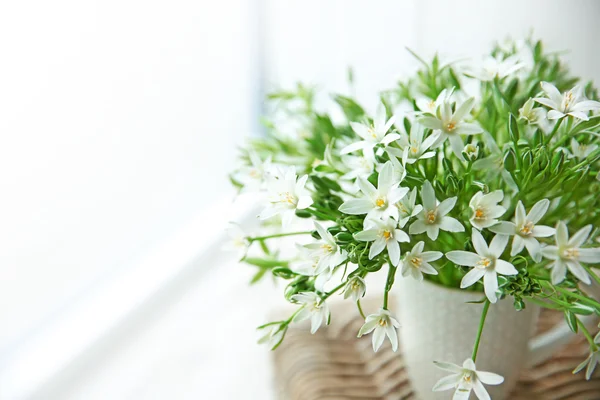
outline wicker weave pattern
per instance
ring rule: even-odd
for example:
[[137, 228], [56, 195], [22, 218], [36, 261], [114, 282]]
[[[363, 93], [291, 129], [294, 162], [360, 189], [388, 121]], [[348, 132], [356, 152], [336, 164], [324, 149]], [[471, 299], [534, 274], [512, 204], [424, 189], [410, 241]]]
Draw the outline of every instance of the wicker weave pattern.
[[[357, 339], [356, 334], [363, 322], [355, 309], [346, 303], [332, 304], [332, 312], [336, 322], [312, 336], [305, 325], [297, 325], [290, 327], [285, 341], [273, 354], [280, 398], [288, 400], [323, 400], [327, 399], [380, 400], [416, 399], [411, 390], [401, 355], [392, 352], [391, 347], [387, 341], [377, 354], [372, 352], [370, 335]], [[549, 360], [531, 369], [522, 371], [520, 379], [512, 399], [519, 400], [552, 400], [556, 399], [591, 400], [600, 400], [600, 370], [596, 372], [590, 381], [586, 381], [583, 373], [574, 375], [570, 372], [589, 354], [585, 339], [579, 337]], [[538, 325], [538, 333], [553, 327], [562, 317], [561, 313], [543, 310]], [[373, 299], [365, 299], [366, 307]], [[374, 299], [375, 305], [379, 299]]]

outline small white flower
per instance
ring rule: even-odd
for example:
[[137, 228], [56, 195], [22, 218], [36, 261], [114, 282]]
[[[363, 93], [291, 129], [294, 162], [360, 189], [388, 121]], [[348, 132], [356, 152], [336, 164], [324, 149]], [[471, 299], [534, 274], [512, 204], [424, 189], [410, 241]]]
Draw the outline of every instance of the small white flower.
[[491, 399], [483, 384], [492, 385], [498, 385], [504, 382], [504, 378], [500, 375], [490, 372], [482, 371], [478, 371], [473, 360], [469, 358], [464, 361], [462, 367], [452, 363], [440, 362], [434, 361], [437, 367], [443, 370], [451, 372], [452, 374], [441, 379], [433, 386], [433, 391], [442, 391], [455, 389], [455, 393], [453, 399], [458, 400], [466, 400], [469, 398], [471, 391], [474, 391], [479, 400], [489, 400]]
[[376, 188], [367, 180], [358, 177], [357, 181], [360, 189], [364, 196], [360, 198], [352, 199], [346, 201], [338, 208], [341, 212], [351, 215], [358, 215], [367, 214], [367, 218], [371, 219], [393, 217], [398, 220], [398, 208], [394, 205], [403, 198], [409, 190], [407, 188], [399, 187], [399, 183], [395, 181], [392, 163], [388, 161], [384, 165], [378, 177], [378, 187]]
[[405, 277], [410, 275], [415, 279], [419, 281], [423, 281], [423, 273], [434, 275], [438, 275], [437, 270], [428, 262], [440, 259], [444, 255], [440, 252], [436, 251], [431, 251], [423, 252], [425, 242], [421, 241], [414, 246], [410, 252], [406, 253], [403, 260], [402, 275]]
[[398, 265], [400, 259], [401, 253], [399, 242], [409, 242], [410, 240], [407, 234], [401, 230], [397, 228], [397, 221], [391, 218], [384, 220], [377, 219], [364, 221], [366, 230], [353, 234], [356, 240], [367, 242], [374, 242], [371, 246], [368, 259], [372, 259], [379, 254], [386, 248], [391, 262], [394, 266]]
[[359, 329], [358, 338], [366, 334], [373, 332], [372, 343], [374, 351], [377, 352], [383, 343], [386, 334], [391, 343], [393, 351], [397, 351], [398, 345], [398, 341], [396, 329], [399, 327], [398, 321], [392, 317], [389, 311], [381, 308], [378, 313], [369, 315], [367, 317], [364, 325]]
[[435, 115], [439, 106], [445, 102], [449, 101], [450, 98], [454, 89], [452, 88], [451, 90], [443, 89], [435, 100], [427, 98], [420, 98], [416, 100], [416, 104], [419, 109], [422, 113], [426, 113], [430, 114]]
[[435, 156], [435, 151], [428, 151], [430, 147], [434, 144], [439, 137], [440, 133], [438, 132], [428, 136], [424, 141], [424, 127], [420, 124], [415, 122], [411, 125], [410, 135], [403, 134], [397, 143], [400, 147], [400, 149], [388, 146], [387, 151], [397, 157], [403, 157], [405, 150], [407, 153], [406, 163], [412, 164], [421, 159], [427, 159]]
[[559, 119], [569, 115], [573, 117], [587, 121], [589, 119], [587, 113], [590, 111], [600, 109], [600, 102], [586, 99], [583, 94], [583, 88], [578, 85], [572, 89], [562, 94], [558, 90], [555, 86], [547, 82], [541, 82], [541, 88], [549, 98], [534, 98], [535, 101], [550, 108], [547, 115], [548, 120]]
[[417, 189], [415, 186], [408, 195], [403, 198], [403, 199], [396, 203], [399, 213], [399, 226], [404, 227], [411, 217], [418, 215], [423, 209], [422, 205], [416, 203]]
[[479, 148], [477, 142], [477, 140], [474, 140], [473, 142], [466, 144], [463, 150], [463, 153], [465, 153], [468, 159], [472, 160], [476, 160], [478, 158], [479, 152]]
[[[386, 152], [388, 153], [389, 161], [392, 165], [393, 169], [393, 182], [402, 182], [406, 175], [406, 166], [408, 158], [408, 152], [405, 150], [402, 154], [400, 161], [395, 154], [399, 154], [396, 152], [390, 152], [391, 147], [387, 147]], [[379, 173], [385, 164], [379, 164], [376, 169], [377, 169]]]
[[396, 133], [388, 133], [395, 120], [394, 115], [386, 122], [386, 110], [383, 104], [379, 103], [374, 120], [373, 125], [354, 122], [350, 122], [351, 127], [356, 134], [364, 140], [352, 143], [341, 150], [341, 154], [346, 154], [358, 150], [368, 148], [373, 149], [376, 145], [381, 144], [386, 145], [400, 138], [400, 135]]
[[489, 151], [490, 155], [481, 159], [476, 160], [473, 164], [473, 170], [479, 170], [487, 172], [488, 178], [492, 179], [500, 175], [511, 189], [517, 189], [517, 186], [509, 172], [504, 167], [504, 155], [498, 146], [494, 138], [488, 133], [484, 131], [483, 138], [486, 149]]
[[585, 159], [598, 148], [598, 144], [588, 144], [590, 145], [579, 144], [575, 138], [571, 138], [571, 155], [576, 158], [580, 160], [584, 160]]
[[559, 221], [556, 226], [556, 245], [551, 245], [543, 247], [541, 251], [543, 256], [554, 261], [547, 266], [552, 269], [551, 280], [554, 285], [561, 283], [565, 278], [567, 269], [579, 280], [589, 285], [591, 281], [587, 271], [581, 266], [580, 262], [594, 264], [600, 262], [600, 248], [580, 248], [587, 240], [592, 228], [591, 224], [583, 227], [569, 239], [569, 234], [565, 222]]
[[300, 304], [302, 308], [295, 316], [293, 320], [295, 322], [299, 322], [311, 318], [311, 334], [313, 334], [317, 331], [324, 321], [327, 325], [328, 323], [330, 315], [329, 309], [325, 301], [322, 301], [320, 297], [314, 292], [302, 292], [292, 296], [291, 299]]
[[223, 247], [222, 250], [233, 252], [238, 259], [242, 259], [246, 254], [250, 245], [248, 238], [247, 240], [248, 235], [244, 232], [238, 224], [231, 222], [225, 231], [230, 239]]
[[367, 148], [363, 150], [363, 155], [345, 155], [341, 157], [342, 162], [348, 172], [347, 172], [339, 178], [346, 180], [354, 180], [359, 177], [366, 180], [375, 170], [375, 157], [372, 149]]
[[497, 190], [484, 195], [482, 191], [477, 192], [470, 200], [469, 205], [472, 211], [472, 215], [470, 219], [471, 224], [479, 230], [490, 227], [498, 222], [498, 218], [506, 212], [506, 209], [498, 204], [504, 197], [502, 190]]
[[263, 190], [272, 167], [271, 156], [268, 156], [263, 162], [255, 151], [250, 150], [248, 153], [250, 164], [239, 169], [238, 173], [235, 174], [235, 178], [240, 181], [243, 185], [242, 191], [246, 192]]
[[460, 135], [471, 135], [481, 133], [482, 130], [478, 124], [464, 122], [463, 119], [468, 116], [475, 103], [475, 98], [470, 98], [461, 105], [456, 107], [456, 111], [452, 112], [452, 105], [449, 99], [445, 101], [438, 107], [435, 117], [427, 115], [419, 117], [417, 121], [426, 127], [432, 129], [439, 134], [438, 138], [431, 148], [435, 148], [440, 145], [448, 138], [452, 150], [459, 159], [464, 161], [464, 157], [462, 156], [462, 152], [464, 145]]
[[504, 235], [496, 235], [492, 240], [489, 247], [480, 232], [474, 229], [472, 233], [472, 240], [476, 253], [458, 250], [447, 252], [446, 258], [458, 265], [473, 267], [463, 278], [460, 285], [461, 289], [471, 286], [483, 277], [484, 289], [486, 295], [490, 302], [495, 303], [497, 300], [496, 292], [498, 288], [497, 274], [506, 275], [515, 275], [519, 273], [512, 264], [499, 258], [502, 254], [508, 242], [508, 236]]
[[299, 179], [297, 179], [294, 166], [283, 170], [278, 174], [269, 177], [267, 189], [269, 193], [268, 200], [270, 204], [261, 212], [259, 218], [263, 220], [270, 218], [281, 213], [283, 227], [289, 225], [294, 216], [297, 209], [306, 209], [314, 202], [305, 188], [308, 177], [306, 174]]
[[318, 276], [315, 282], [315, 288], [320, 291], [322, 291], [325, 283], [330, 279], [333, 273], [334, 269], [347, 259], [347, 252], [339, 247], [331, 234], [321, 225], [315, 221], [314, 223], [315, 227], [321, 238], [321, 241], [305, 245], [303, 246], [310, 251], [310, 257], [318, 259], [315, 274]]
[[266, 344], [271, 349], [277, 346], [283, 339], [287, 329], [287, 327], [282, 329], [281, 324], [272, 324], [259, 329], [266, 331], [266, 332], [258, 341], [259, 344]]
[[429, 181], [425, 181], [421, 190], [421, 195], [423, 208], [417, 216], [417, 220], [410, 225], [409, 232], [412, 235], [427, 232], [428, 237], [432, 240], [436, 240], [439, 234], [440, 229], [449, 232], [463, 232], [464, 228], [457, 219], [446, 216], [454, 207], [458, 197], [447, 198], [438, 204], [433, 187]]
[[365, 295], [366, 291], [366, 284], [363, 278], [355, 275], [348, 280], [343, 290], [344, 299], [351, 298], [355, 302], [361, 299]]
[[540, 124], [544, 119], [546, 112], [543, 108], [540, 107], [534, 108], [535, 102], [533, 98], [529, 98], [525, 103], [523, 107], [519, 109], [519, 119], [522, 119], [526, 121], [530, 124]]
[[481, 81], [492, 81], [497, 78], [502, 79], [523, 68], [525, 64], [520, 62], [518, 56], [511, 56], [503, 60], [489, 56], [484, 59], [480, 69], [474, 72], [473, 75]]
[[503, 221], [493, 226], [489, 227], [490, 231], [499, 234], [514, 236], [511, 251], [511, 257], [518, 254], [526, 247], [531, 257], [538, 263], [541, 259], [541, 250], [537, 237], [547, 237], [552, 236], [555, 232], [554, 228], [542, 225], [536, 225], [546, 213], [550, 204], [549, 199], [542, 199], [535, 204], [527, 215], [524, 207], [521, 201], [518, 202], [515, 212], [515, 222]]
[[[600, 349], [592, 350], [587, 358], [573, 370], [573, 374], [575, 374], [586, 368], [586, 372], [585, 376], [586, 380], [590, 379], [597, 365], [600, 364]], [[600, 345], [600, 332], [594, 337], [594, 342], [596, 345]]]

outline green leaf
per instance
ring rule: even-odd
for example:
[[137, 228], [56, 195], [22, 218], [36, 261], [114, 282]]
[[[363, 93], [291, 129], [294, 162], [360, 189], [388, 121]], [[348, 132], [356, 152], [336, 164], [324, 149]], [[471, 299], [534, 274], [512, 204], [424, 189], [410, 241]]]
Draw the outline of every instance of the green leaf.
[[352, 99], [348, 97], [341, 95], [335, 95], [333, 98], [336, 103], [341, 107], [348, 121], [353, 122], [360, 121], [365, 114], [364, 109]]
[[565, 319], [569, 328], [575, 333], [579, 332], [578, 331], [578, 320], [575, 314], [567, 310], [564, 311], [565, 317]]
[[511, 140], [516, 143], [515, 144], [519, 141], [520, 137], [520, 135], [517, 120], [515, 116], [511, 113], [509, 114], [508, 123], [508, 129]]
[[288, 267], [288, 262], [283, 260], [267, 259], [251, 257], [245, 257], [242, 261], [248, 264], [268, 269], [280, 266], [284, 267]]
[[589, 306], [579, 303], [573, 303], [570, 309], [571, 312], [576, 314], [585, 315], [590, 315], [596, 312], [597, 311], [593, 308]]

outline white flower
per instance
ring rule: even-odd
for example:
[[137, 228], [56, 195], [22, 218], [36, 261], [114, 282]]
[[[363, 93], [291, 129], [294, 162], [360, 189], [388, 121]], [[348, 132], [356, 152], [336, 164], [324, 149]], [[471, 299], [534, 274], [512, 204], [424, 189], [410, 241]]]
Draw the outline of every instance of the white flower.
[[351, 298], [355, 303], [359, 300], [365, 295], [366, 291], [366, 284], [363, 278], [355, 275], [347, 281], [343, 291], [344, 299]]
[[458, 400], [468, 400], [471, 391], [474, 391], [479, 400], [489, 400], [491, 399], [483, 384], [492, 385], [498, 385], [504, 382], [504, 377], [494, 373], [483, 371], [478, 371], [473, 360], [469, 358], [464, 361], [462, 367], [452, 363], [441, 362], [433, 361], [438, 368], [451, 372], [452, 374], [441, 379], [433, 386], [433, 391], [442, 391], [455, 389], [455, 393], [453, 399]]
[[489, 227], [490, 231], [499, 234], [514, 236], [511, 251], [511, 256], [517, 255], [526, 247], [531, 257], [538, 263], [541, 259], [540, 245], [536, 238], [539, 237], [547, 237], [551, 236], [555, 233], [555, 229], [544, 225], [536, 225], [546, 213], [551, 202], [546, 199], [542, 199], [535, 204], [527, 215], [524, 207], [521, 201], [518, 201], [515, 212], [515, 222], [503, 221], [493, 226]]
[[399, 226], [404, 227], [411, 217], [413, 217], [419, 214], [423, 208], [421, 205], [416, 205], [417, 188], [415, 186], [408, 195], [404, 197], [404, 198], [395, 204], [398, 209], [399, 215]]
[[489, 247], [480, 232], [474, 229], [472, 233], [472, 240], [476, 253], [458, 250], [447, 252], [446, 258], [458, 265], [473, 267], [463, 278], [460, 285], [461, 289], [471, 286], [483, 277], [484, 289], [486, 295], [490, 302], [494, 303], [497, 301], [496, 292], [498, 288], [497, 274], [506, 275], [515, 275], [519, 273], [512, 264], [499, 258], [503, 252], [508, 242], [508, 236], [502, 235], [496, 235], [492, 240]]
[[287, 329], [287, 327], [282, 329], [281, 324], [272, 324], [259, 329], [267, 331], [258, 341], [259, 344], [267, 344], [270, 349], [272, 349], [278, 345], [283, 339]]
[[347, 172], [339, 178], [346, 180], [353, 180], [359, 177], [365, 179], [366, 179], [375, 171], [375, 157], [372, 149], [367, 148], [363, 150], [363, 155], [345, 155], [341, 157], [342, 163], [346, 167], [348, 172]]
[[529, 98], [525, 103], [522, 108], [519, 109], [519, 119], [524, 119], [530, 124], [540, 124], [544, 119], [546, 112], [543, 108], [540, 107], [534, 108], [535, 102], [533, 98]]
[[477, 192], [470, 200], [469, 205], [472, 211], [472, 215], [470, 219], [471, 224], [479, 230], [490, 227], [498, 222], [498, 218], [506, 212], [506, 209], [498, 204], [504, 197], [502, 190], [497, 190], [484, 195], [482, 191]]
[[440, 252], [436, 251], [431, 251], [423, 252], [424, 242], [420, 241], [414, 246], [410, 252], [406, 253], [403, 260], [402, 275], [406, 277], [409, 275], [419, 281], [423, 281], [423, 273], [434, 275], [438, 275], [437, 270], [428, 262], [440, 259], [444, 255]]
[[490, 155], [481, 159], [476, 160], [472, 166], [474, 170], [479, 170], [486, 171], [489, 178], [494, 178], [500, 175], [511, 189], [517, 189], [517, 186], [509, 172], [504, 167], [504, 156], [493, 137], [488, 133], [484, 131], [483, 136], [486, 149], [489, 151]]
[[313, 201], [305, 187], [308, 178], [308, 174], [303, 176], [297, 180], [294, 166], [283, 170], [278, 174], [269, 177], [267, 186], [269, 194], [268, 198], [269, 204], [261, 213], [259, 217], [262, 220], [270, 218], [281, 213], [283, 227], [289, 225], [297, 209], [305, 209], [311, 205]]
[[479, 148], [476, 140], [473, 141], [473, 142], [466, 144], [462, 152], [466, 154], [468, 159], [472, 160], [476, 160], [478, 158], [479, 152]]
[[436, 141], [441, 133], [437, 132], [429, 136], [423, 140], [424, 134], [424, 126], [416, 122], [411, 125], [410, 135], [403, 134], [399, 140], [398, 143], [401, 149], [388, 146], [387, 151], [397, 157], [403, 157], [405, 151], [407, 151], [406, 163], [412, 164], [421, 159], [427, 159], [436, 155], [435, 151], [427, 151]]
[[338, 208], [341, 212], [351, 215], [358, 215], [367, 214], [367, 218], [373, 219], [391, 217], [398, 219], [398, 210], [395, 204], [403, 198], [409, 190], [407, 188], [399, 187], [399, 183], [395, 182], [392, 163], [388, 161], [384, 165], [378, 177], [378, 187], [376, 188], [367, 180], [358, 177], [357, 181], [360, 189], [364, 196], [360, 198], [352, 199], [346, 201]]
[[588, 121], [588, 111], [600, 109], [600, 102], [585, 99], [582, 87], [578, 85], [563, 94], [561, 94], [555, 86], [547, 82], [541, 82], [541, 88], [549, 98], [534, 98], [535, 101], [550, 108], [547, 115], [548, 120], [559, 119], [569, 115], [576, 118]]
[[468, 116], [475, 103], [475, 98], [470, 98], [461, 105], [457, 107], [453, 114], [452, 109], [452, 103], [448, 100], [444, 101], [438, 108], [435, 116], [420, 116], [417, 121], [426, 127], [433, 129], [440, 135], [432, 147], [435, 148], [440, 145], [447, 139], [450, 141], [450, 145], [454, 153], [460, 160], [464, 160], [462, 153], [464, 145], [460, 135], [471, 135], [481, 133], [482, 129], [477, 124], [463, 122], [464, 117]]
[[435, 100], [427, 98], [420, 98], [416, 100], [416, 106], [420, 109], [422, 113], [426, 113], [430, 114], [435, 115], [437, 110], [439, 106], [445, 102], [449, 101], [450, 98], [454, 89], [452, 88], [451, 90], [443, 89]]
[[446, 215], [453, 209], [457, 201], [457, 197], [448, 198], [438, 204], [433, 187], [429, 181], [425, 181], [421, 190], [421, 196], [423, 205], [423, 209], [418, 215], [416, 221], [411, 224], [408, 232], [412, 235], [427, 232], [428, 237], [432, 240], [436, 240], [439, 234], [439, 229], [450, 232], [463, 232], [464, 228], [459, 221]]
[[359, 329], [358, 338], [366, 334], [373, 332], [372, 343], [374, 351], [377, 352], [383, 343], [386, 334], [391, 343], [393, 351], [397, 351], [398, 345], [398, 341], [396, 329], [399, 327], [398, 321], [392, 317], [389, 311], [381, 308], [378, 313], [369, 315], [367, 317], [364, 325]]
[[[405, 166], [407, 162], [408, 158], [408, 151], [405, 150], [402, 154], [401, 159], [402, 161], [399, 160], [395, 154], [398, 152], [390, 152], [391, 147], [387, 147], [386, 152], [388, 153], [389, 161], [392, 165], [393, 169], [393, 182], [402, 182], [406, 175], [406, 170]], [[379, 173], [385, 164], [379, 164], [376, 169], [377, 169]]]
[[295, 316], [293, 320], [295, 322], [299, 322], [311, 318], [311, 334], [313, 334], [317, 331], [324, 321], [328, 325], [330, 314], [329, 309], [325, 301], [322, 301], [320, 297], [314, 292], [302, 292], [292, 296], [291, 299], [296, 302], [302, 305], [301, 309]]
[[368, 148], [372, 149], [378, 144], [386, 145], [400, 138], [400, 135], [396, 133], [392, 133], [388, 134], [388, 131], [392, 126], [395, 120], [394, 115], [386, 122], [386, 110], [383, 104], [380, 103], [377, 109], [375, 119], [374, 117], [373, 125], [361, 124], [363, 123], [349, 122], [354, 132], [364, 140], [352, 143], [341, 150], [341, 154], [346, 154], [358, 150]]
[[[597, 365], [600, 364], [600, 350], [597, 349], [590, 352], [589, 356], [580, 364], [573, 370], [573, 374], [575, 374], [582, 370], [586, 367], [586, 372], [585, 376], [586, 380], [590, 379]], [[594, 342], [596, 345], [600, 345], [600, 332], [594, 337]]]
[[598, 144], [591, 144], [587, 145], [579, 144], [575, 138], [571, 138], [571, 154], [578, 159], [581, 160], [585, 159], [598, 148]]
[[272, 168], [271, 157], [270, 155], [263, 162], [255, 151], [250, 150], [248, 153], [250, 165], [240, 168], [237, 174], [235, 174], [235, 178], [240, 181], [243, 185], [242, 191], [246, 192], [253, 191], [258, 191], [264, 189], [268, 177]]
[[398, 265], [400, 259], [401, 253], [399, 242], [409, 242], [410, 240], [407, 234], [401, 230], [397, 228], [397, 222], [390, 217], [385, 220], [381, 220], [377, 219], [364, 221], [366, 230], [353, 234], [356, 240], [367, 242], [374, 242], [371, 246], [369, 253], [369, 259], [372, 259], [379, 254], [386, 248], [391, 262], [394, 266]]
[[317, 265], [315, 270], [315, 274], [318, 275], [315, 285], [315, 289], [322, 291], [324, 285], [331, 277], [335, 268], [345, 261], [347, 258], [347, 252], [339, 247], [331, 234], [321, 225], [315, 221], [314, 225], [322, 240], [318, 242], [305, 245], [303, 246], [310, 251], [310, 256], [317, 259]]
[[484, 59], [484, 60], [480, 69], [472, 74], [481, 81], [492, 81], [497, 78], [500, 79], [504, 78], [523, 68], [526, 64], [519, 62], [518, 56], [511, 56], [503, 60], [489, 56]]
[[561, 283], [565, 278], [567, 268], [577, 278], [581, 281], [589, 285], [591, 281], [587, 271], [582, 267], [580, 263], [600, 263], [600, 248], [580, 248], [586, 241], [592, 229], [592, 224], [583, 227], [569, 239], [569, 235], [567, 227], [564, 222], [560, 221], [557, 223], [555, 236], [556, 240], [556, 245], [545, 246], [542, 250], [542, 255], [546, 258], [554, 261], [547, 266], [552, 269], [551, 280], [554, 285]]
[[222, 250], [233, 252], [236, 256], [236, 258], [241, 259], [245, 256], [248, 250], [250, 243], [246, 236], [248, 236], [241, 228], [238, 224], [231, 222], [225, 231], [230, 239], [223, 247]]

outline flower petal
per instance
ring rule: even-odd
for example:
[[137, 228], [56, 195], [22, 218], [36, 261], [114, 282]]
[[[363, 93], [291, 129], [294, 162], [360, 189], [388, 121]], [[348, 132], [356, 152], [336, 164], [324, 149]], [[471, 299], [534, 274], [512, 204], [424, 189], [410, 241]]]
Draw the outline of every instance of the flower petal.
[[579, 252], [579, 260], [585, 263], [600, 263], [600, 248], [587, 248], [581, 249], [580, 247]]
[[542, 199], [535, 204], [531, 209], [527, 215], [527, 220], [528, 220], [535, 224], [543, 217], [549, 208], [550, 202], [548, 199]]
[[413, 235], [420, 234], [426, 231], [428, 225], [426, 225], [424, 221], [420, 220], [417, 220], [413, 222], [409, 228], [409, 234]]
[[495, 236], [492, 240], [489, 247], [489, 253], [494, 256], [494, 257], [499, 258], [504, 251], [508, 243], [509, 237], [510, 236], [502, 235], [495, 235]]
[[481, 381], [477, 379], [475, 379], [473, 383], [473, 390], [478, 398], [480, 400], [491, 400], [491, 398], [489, 394], [484, 387]]
[[444, 370], [458, 374], [462, 374], [464, 369], [460, 366], [452, 363], [436, 361], [433, 361], [436, 366], [437, 367], [443, 370]]
[[474, 253], [460, 250], [452, 251], [445, 254], [446, 258], [458, 265], [465, 266], [474, 266], [481, 260], [480, 256]]
[[428, 210], [434, 210], [437, 205], [437, 201], [435, 195], [434, 189], [429, 181], [425, 180], [422, 187], [421, 191], [421, 195], [423, 203], [424, 208]]
[[369, 144], [365, 141], [360, 141], [351, 144], [343, 148], [340, 153], [343, 155], [346, 154], [359, 150], [366, 148], [364, 147], [369, 147]]
[[516, 231], [516, 225], [512, 222], [504, 221], [502, 221], [488, 228], [488, 229], [493, 232], [498, 234], [509, 235], [515, 235]]
[[392, 265], [397, 266], [399, 262], [401, 253], [400, 252], [400, 248], [399, 243], [395, 240], [388, 240], [387, 243], [387, 249]]
[[484, 291], [487, 297], [491, 303], [496, 303], [497, 299], [496, 294], [497, 289], [498, 291], [498, 286], [497, 275], [495, 271], [487, 270], [484, 276]]
[[379, 234], [377, 229], [369, 229], [359, 232], [358, 232], [353, 235], [356, 240], [366, 242], [373, 241], [379, 238]]
[[551, 280], [553, 285], [556, 285], [560, 283], [565, 279], [567, 267], [565, 263], [560, 259], [556, 259], [553, 264], [553, 268], [551, 274]]
[[569, 247], [575, 247], [577, 248], [583, 245], [586, 241], [592, 229], [592, 225], [590, 224], [588, 225], [587, 225], [582, 228], [572, 236], [568, 242]]
[[465, 275], [461, 281], [460, 286], [461, 288], [465, 288], [471, 286], [484, 276], [485, 272], [485, 270], [477, 268], [473, 268], [466, 274]]
[[463, 226], [459, 221], [454, 218], [446, 216], [444, 216], [441, 220], [439, 227], [441, 229], [448, 232], [464, 232], [464, 229], [465, 230]]
[[557, 224], [556, 229], [556, 242], [558, 246], [562, 246], [566, 245], [569, 241], [569, 239], [568, 230], [566, 225], [563, 221], [559, 221]]
[[591, 284], [591, 280], [589, 275], [585, 269], [584, 269], [578, 261], [571, 260], [567, 260], [569, 261], [566, 261], [567, 266], [570, 272], [581, 281], [587, 284]]
[[371, 246], [369, 254], [369, 259], [373, 258], [377, 255], [381, 253], [386, 246], [386, 240], [380, 237], [376, 240], [375, 240]]
[[366, 195], [371, 198], [378, 196], [378, 190], [367, 180], [360, 177], [358, 177], [357, 180], [357, 184], [362, 193]]
[[461, 380], [462, 376], [462, 369], [460, 374], [458, 373], [446, 376], [442, 378], [433, 386], [432, 391], [443, 391], [451, 389], [455, 387], [457, 383]]
[[496, 260], [495, 265], [495, 269], [497, 273], [504, 275], [514, 275], [518, 274], [518, 272], [514, 266], [511, 263], [504, 260]]
[[456, 203], [457, 199], [457, 197], [452, 197], [442, 201], [438, 206], [438, 214], [439, 216], [443, 216], [453, 209]]
[[504, 382], [504, 377], [498, 374], [490, 372], [482, 371], [477, 371], [476, 374], [479, 380], [483, 383], [489, 385], [498, 385]]
[[346, 201], [339, 207], [339, 211], [346, 214], [353, 215], [361, 215], [367, 213], [373, 209], [373, 203], [369, 199], [365, 198], [360, 198], [358, 199], [351, 199]]
[[557, 232], [554, 228], [542, 225], [535, 225], [532, 232], [532, 236], [537, 237], [548, 237], [553, 235]]
[[487, 244], [485, 240], [479, 231], [474, 229], [472, 233], [472, 242], [476, 252], [481, 256], [487, 256], [490, 251]]

